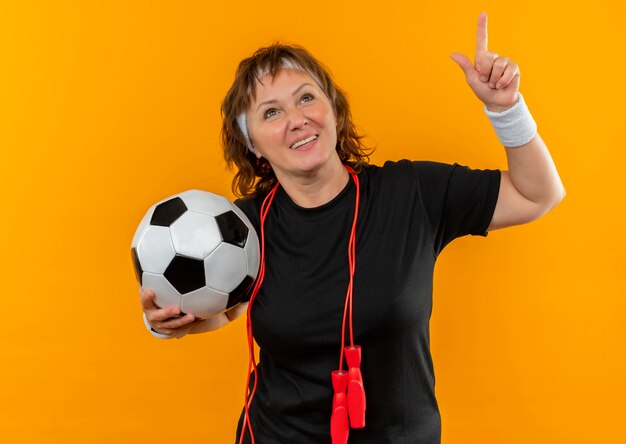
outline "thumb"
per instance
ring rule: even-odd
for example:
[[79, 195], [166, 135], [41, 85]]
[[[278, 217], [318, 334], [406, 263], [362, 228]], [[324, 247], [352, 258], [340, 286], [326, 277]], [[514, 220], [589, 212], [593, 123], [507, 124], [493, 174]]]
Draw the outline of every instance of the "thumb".
[[140, 296], [141, 306], [145, 309], [158, 309], [154, 301], [155, 297], [154, 291], [150, 289], [145, 289], [142, 287], [140, 291]]
[[474, 68], [472, 62], [464, 55], [460, 53], [454, 53], [450, 54], [450, 58], [455, 61], [464, 72], [466, 76], [470, 74], [470, 72], [474, 70]]

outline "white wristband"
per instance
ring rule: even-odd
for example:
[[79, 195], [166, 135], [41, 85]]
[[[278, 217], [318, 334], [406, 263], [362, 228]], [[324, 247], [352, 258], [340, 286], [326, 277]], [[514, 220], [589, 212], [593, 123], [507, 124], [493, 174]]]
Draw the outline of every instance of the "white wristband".
[[145, 313], [143, 313], [143, 317], [144, 323], [146, 327], [152, 334], [154, 336], [161, 339], [171, 339], [175, 337], [174, 335], [168, 335], [156, 332], [152, 327], [146, 317]]
[[484, 110], [491, 122], [501, 143], [508, 148], [516, 148], [526, 144], [537, 134], [537, 125], [527, 107], [522, 94], [518, 91], [519, 100], [514, 106], [502, 112], [493, 112], [488, 110], [486, 105], [484, 105]]

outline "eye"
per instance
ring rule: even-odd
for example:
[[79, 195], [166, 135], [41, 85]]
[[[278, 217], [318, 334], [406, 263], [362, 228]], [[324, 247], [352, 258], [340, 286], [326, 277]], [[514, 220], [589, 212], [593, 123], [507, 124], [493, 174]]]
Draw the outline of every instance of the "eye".
[[266, 110], [263, 115], [264, 119], [267, 119], [275, 115], [276, 111], [276, 109], [275, 108], [271, 108], [267, 110]]
[[301, 101], [307, 102], [310, 101], [314, 99], [314, 97], [313, 95], [309, 93], [306, 93], [302, 96]]

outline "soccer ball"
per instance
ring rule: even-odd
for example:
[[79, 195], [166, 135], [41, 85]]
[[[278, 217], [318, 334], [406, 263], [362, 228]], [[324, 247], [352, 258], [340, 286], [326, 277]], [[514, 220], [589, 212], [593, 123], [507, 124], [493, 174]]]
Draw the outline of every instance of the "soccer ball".
[[200, 190], [190, 190], [169, 197], [153, 205], [147, 212], [139, 224], [132, 241], [131, 254], [137, 279], [142, 287], [152, 289], [155, 293], [155, 304], [161, 308], [174, 305], [179, 306], [182, 313], [192, 313], [195, 317], [205, 319], [223, 312], [238, 304], [251, 289], [259, 268], [259, 241], [253, 226], [242, 211], [223, 196]]

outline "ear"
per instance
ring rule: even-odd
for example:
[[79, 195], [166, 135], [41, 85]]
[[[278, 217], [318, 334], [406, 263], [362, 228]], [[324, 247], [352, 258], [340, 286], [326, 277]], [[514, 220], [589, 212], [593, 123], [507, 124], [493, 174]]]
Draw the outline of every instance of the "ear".
[[255, 148], [253, 143], [252, 146], [254, 151], [253, 152], [258, 159], [261, 159], [262, 157], [261, 153], [259, 152], [258, 148]]

